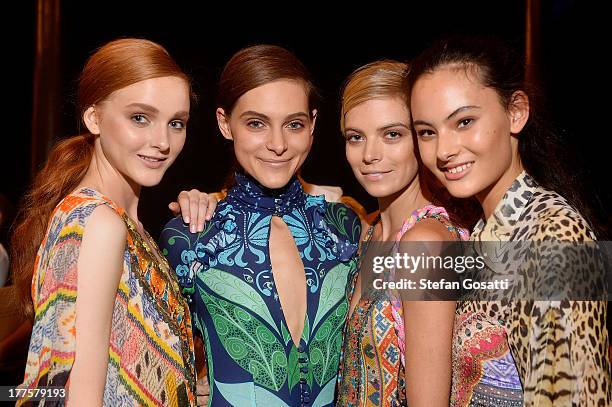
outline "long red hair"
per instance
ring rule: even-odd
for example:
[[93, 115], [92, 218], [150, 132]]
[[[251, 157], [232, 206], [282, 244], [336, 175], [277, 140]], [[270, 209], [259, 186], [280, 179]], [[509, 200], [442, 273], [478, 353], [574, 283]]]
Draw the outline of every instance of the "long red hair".
[[[34, 310], [31, 294], [31, 286], [37, 252], [45, 236], [51, 214], [62, 199], [74, 190], [86, 174], [93, 156], [95, 136], [88, 133], [67, 138], [58, 142], [51, 150], [44, 166], [35, 177], [30, 189], [23, 199], [16, 219], [11, 238], [11, 266], [12, 280], [16, 287], [22, 310], [26, 317], [33, 318]], [[144, 80], [159, 77], [174, 76], [182, 78], [190, 85], [189, 78], [162, 46], [148, 40], [128, 38], [109, 42], [100, 48], [90, 56], [79, 78], [78, 91], [78, 108], [81, 119], [89, 107], [106, 99], [115, 91]]]

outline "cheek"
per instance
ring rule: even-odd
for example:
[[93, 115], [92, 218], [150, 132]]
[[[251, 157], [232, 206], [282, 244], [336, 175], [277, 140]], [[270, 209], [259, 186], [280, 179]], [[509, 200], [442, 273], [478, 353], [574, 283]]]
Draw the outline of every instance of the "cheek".
[[187, 134], [183, 133], [182, 134], [178, 134], [174, 137], [172, 139], [172, 150], [174, 151], [175, 155], [178, 155], [182, 150], [185, 144], [186, 140], [186, 135]]
[[259, 144], [263, 144], [258, 141], [262, 137], [257, 137], [256, 135], [245, 132], [233, 132], [233, 144], [234, 150], [236, 155], [240, 155], [251, 154], [259, 148]]
[[419, 142], [419, 150], [421, 159], [423, 163], [430, 171], [435, 172], [437, 168], [436, 147], [435, 142], [432, 141], [428, 142]]
[[359, 146], [351, 145], [347, 144], [345, 147], [345, 153], [347, 161], [351, 167], [351, 168], [356, 169], [359, 165], [361, 161], [361, 155], [362, 157], [361, 149]]
[[286, 136], [288, 141], [289, 147], [300, 154], [309, 153], [313, 139], [309, 131], [305, 131], [297, 135], [292, 135], [290, 134]]
[[112, 126], [107, 126], [100, 134], [100, 143], [102, 150], [107, 156], [112, 155], [112, 156], [120, 154], [124, 151], [130, 149], [132, 143], [130, 143], [130, 138], [123, 134], [110, 127]]
[[506, 132], [505, 134], [497, 128], [492, 128], [489, 132], [478, 133], [471, 136], [466, 142], [468, 149], [482, 157], [495, 157], [496, 161], [510, 154], [510, 137]]

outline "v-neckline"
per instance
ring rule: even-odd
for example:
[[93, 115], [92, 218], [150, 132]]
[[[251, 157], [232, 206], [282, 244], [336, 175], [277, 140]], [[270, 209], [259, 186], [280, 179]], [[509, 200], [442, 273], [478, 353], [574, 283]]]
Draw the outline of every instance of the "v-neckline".
[[[269, 259], [271, 279], [272, 279], [272, 296], [276, 295], [278, 297], [279, 309], [281, 317], [281, 321], [286, 327], [293, 346], [298, 348], [304, 335], [304, 331], [306, 328], [306, 320], [308, 317], [308, 285], [306, 277], [306, 268], [303, 259], [300, 255], [299, 249], [291, 230], [283, 218], [283, 215], [270, 215], [269, 227], [267, 239], [268, 243], [267, 248], [267, 258]], [[272, 260], [270, 252], [270, 240], [272, 228], [272, 221], [274, 216], [276, 216], [284, 222], [292, 238], [302, 265], [302, 271], [304, 275], [306, 283], [304, 286], [305, 296], [305, 305], [304, 316], [302, 319], [302, 327], [301, 332], [296, 342], [287, 321], [281, 300], [280, 294], [278, 291], [276, 281], [272, 267]]]
[[380, 214], [379, 213], [370, 226], [369, 226], [359, 252], [359, 258], [357, 267], [357, 271], [352, 288], [349, 299], [349, 314], [347, 320], [348, 321], [352, 320], [361, 300], [361, 296], [353, 308], [351, 308], [352, 304], [352, 298], [355, 294], [355, 287], [358, 279], [361, 273], [361, 262], [369, 246], [376, 227], [381, 220]]

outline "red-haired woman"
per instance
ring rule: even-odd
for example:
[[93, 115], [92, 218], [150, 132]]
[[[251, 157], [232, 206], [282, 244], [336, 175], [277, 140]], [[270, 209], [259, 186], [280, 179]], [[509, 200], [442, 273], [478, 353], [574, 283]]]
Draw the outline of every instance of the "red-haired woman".
[[183, 148], [190, 107], [190, 81], [164, 48], [148, 40], [122, 39], [105, 44], [90, 57], [80, 77], [78, 93], [80, 114], [88, 132], [62, 141], [54, 147], [45, 166], [36, 177], [22, 207], [13, 236], [13, 279], [20, 289], [25, 313], [35, 318], [23, 387], [61, 386], [66, 388], [68, 405], [194, 405], [195, 380], [190, 314], [168, 264], [138, 220], [137, 208], [142, 187], [156, 185]]

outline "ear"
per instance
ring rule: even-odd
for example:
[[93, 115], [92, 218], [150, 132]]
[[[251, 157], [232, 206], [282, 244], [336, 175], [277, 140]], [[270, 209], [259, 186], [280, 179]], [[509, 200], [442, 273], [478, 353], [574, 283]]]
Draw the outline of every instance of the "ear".
[[510, 120], [510, 129], [512, 134], [516, 134], [520, 133], [528, 121], [530, 108], [529, 99], [526, 93], [522, 91], [515, 91], [511, 97], [508, 109]]
[[87, 128], [90, 133], [96, 135], [100, 134], [99, 122], [99, 118], [94, 105], [87, 108], [83, 114], [83, 121]]
[[317, 116], [318, 112], [317, 109], [313, 109], [311, 113], [312, 120], [311, 127], [311, 136], [313, 135], [315, 127]]
[[233, 140], [233, 137], [229, 123], [229, 116], [225, 112], [223, 108], [217, 108], [216, 115], [218, 126], [224, 138], [228, 140]]

